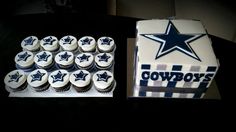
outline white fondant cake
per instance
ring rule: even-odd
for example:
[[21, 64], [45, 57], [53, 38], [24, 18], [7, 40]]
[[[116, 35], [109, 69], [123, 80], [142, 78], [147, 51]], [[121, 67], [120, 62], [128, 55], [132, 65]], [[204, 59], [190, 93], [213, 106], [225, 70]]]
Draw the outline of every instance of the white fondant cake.
[[28, 75], [27, 80], [28, 84], [33, 87], [39, 87], [47, 83], [48, 79], [48, 74], [46, 70], [42, 69], [37, 69], [33, 71]]
[[53, 56], [51, 52], [47, 51], [42, 51], [38, 53], [34, 56], [34, 61], [39, 68], [46, 68], [46, 69], [52, 65], [53, 61]]
[[110, 67], [113, 63], [113, 59], [114, 59], [113, 55], [109, 53], [100, 53], [95, 56], [95, 60], [96, 66], [100, 69], [106, 69]]
[[77, 40], [74, 36], [68, 35], [63, 37], [62, 37], [59, 42], [60, 46], [64, 49], [62, 50], [71, 51], [75, 51], [76, 50], [78, 46], [77, 45]]
[[75, 62], [79, 68], [86, 69], [91, 68], [89, 67], [93, 65], [94, 57], [91, 53], [82, 53], [76, 56], [78, 57], [75, 58]]
[[54, 36], [48, 36], [44, 38], [40, 41], [41, 48], [42, 47], [44, 50], [49, 51], [57, 51], [59, 48], [58, 39]]
[[39, 50], [40, 46], [38, 38], [35, 36], [30, 36], [26, 37], [23, 41], [22, 39], [21, 46], [23, 49], [24, 50], [28, 50], [33, 52]]
[[97, 41], [97, 46], [99, 51], [102, 52], [110, 52], [114, 49], [115, 45], [114, 39], [113, 38], [104, 36], [105, 37], [100, 37]]
[[94, 73], [93, 77], [93, 81], [96, 89], [100, 92], [109, 92], [112, 88], [113, 83], [114, 85], [114, 79], [113, 75], [110, 71], [104, 70], [100, 70], [102, 71], [99, 71], [95, 73]]
[[82, 52], [90, 52], [95, 51], [96, 47], [96, 42], [94, 38], [90, 36], [85, 36], [83, 37], [78, 40], [78, 44]]
[[210, 38], [209, 38], [205, 29], [200, 21], [192, 20], [145, 20], [137, 22], [136, 61], [135, 81], [136, 86], [153, 87], [168, 87], [191, 88], [205, 88], [209, 87], [218, 69], [219, 65], [218, 63], [212, 47]]
[[17, 68], [27, 69], [27, 68], [31, 67], [34, 63], [34, 56], [32, 52], [28, 51], [23, 51], [19, 53], [15, 56], [15, 63], [17, 64]]

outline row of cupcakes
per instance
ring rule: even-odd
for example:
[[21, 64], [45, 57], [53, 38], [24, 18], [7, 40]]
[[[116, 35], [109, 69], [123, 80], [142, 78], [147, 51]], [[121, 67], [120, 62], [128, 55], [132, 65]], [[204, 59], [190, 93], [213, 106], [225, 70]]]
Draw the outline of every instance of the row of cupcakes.
[[30, 85], [34, 91], [39, 92], [45, 91], [51, 86], [56, 92], [60, 92], [67, 91], [72, 87], [73, 88], [78, 92], [85, 92], [91, 89], [92, 86], [95, 86], [95, 88], [98, 92], [105, 93], [109, 92], [113, 89], [114, 83], [114, 79], [113, 75], [110, 71], [104, 70], [98, 71], [92, 75], [86, 70], [77, 70], [70, 74], [68, 71], [62, 69], [56, 70], [52, 72], [49, 74], [46, 70], [42, 69], [37, 69], [33, 71], [28, 75], [27, 76], [23, 70], [16, 70], [12, 71], [6, 75], [4, 80], [5, 84], [6, 90], [10, 92], [17, 92], [22, 91], [26, 89], [28, 85]]
[[28, 51], [23, 51], [19, 53], [15, 56], [15, 58], [16, 68], [24, 70], [25, 72], [29, 72], [35, 69], [36, 68], [40, 68], [44, 69], [48, 71], [51, 71], [55, 69], [65, 69], [69, 71], [73, 71], [75, 69], [83, 69], [91, 71], [94, 67], [98, 69], [110, 69], [112, 66], [114, 62], [114, 58], [112, 54], [110, 53], [99, 53], [95, 55], [91, 53], [81, 53], [76, 56], [71, 52], [69, 51], [64, 51], [60, 52], [54, 56], [53, 56], [51, 52], [47, 51], [41, 51], [34, 55], [32, 52]]
[[101, 37], [96, 41], [93, 37], [89, 36], [85, 36], [81, 38], [77, 41], [77, 38], [71, 35], [68, 35], [63, 37], [59, 40], [54, 36], [48, 36], [40, 40], [35, 36], [29, 36], [22, 40], [21, 45], [22, 49], [30, 51], [34, 53], [39, 51], [41, 46], [42, 50], [44, 50], [49, 51], [53, 53], [57, 53], [60, 49], [60, 46], [62, 50], [69, 51], [76, 53], [78, 50], [82, 52], [94, 52], [97, 50], [96, 49], [100, 52], [112, 52], [115, 48], [115, 43], [113, 38], [104, 36], [105, 37]]

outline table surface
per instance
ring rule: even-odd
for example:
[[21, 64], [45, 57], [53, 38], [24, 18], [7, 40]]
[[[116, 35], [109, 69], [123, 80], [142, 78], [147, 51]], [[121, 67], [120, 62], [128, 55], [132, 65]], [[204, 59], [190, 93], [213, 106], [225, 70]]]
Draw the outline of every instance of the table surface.
[[[120, 113], [130, 119], [139, 119], [140, 116], [145, 117], [158, 117], [158, 113], [165, 113], [169, 116], [188, 114], [192, 114], [196, 112], [207, 113], [212, 117], [219, 113], [223, 113], [230, 114], [224, 110], [234, 111], [230, 103], [233, 103], [235, 87], [234, 84], [235, 67], [232, 63], [233, 57], [235, 57], [236, 45], [235, 43], [210, 35], [215, 53], [220, 62], [220, 68], [215, 78], [221, 96], [221, 100], [217, 99], [174, 99], [152, 98], [127, 98], [126, 94], [127, 84], [126, 78], [127, 68], [126, 70], [127, 58], [127, 38], [134, 38], [136, 21], [140, 19], [115, 16], [86, 16], [79, 14], [56, 15], [54, 14], [38, 14], [36, 15], [28, 15], [16, 16], [9, 18], [5, 18], [0, 21], [0, 47], [1, 51], [0, 54], [2, 61], [0, 65], [1, 91], [0, 89], [1, 98], [0, 102], [4, 112], [9, 113], [14, 117], [21, 118], [25, 118], [26, 110], [35, 113], [39, 112], [43, 110], [43, 114], [38, 114], [37, 118], [51, 117], [59, 121], [63, 121], [65, 119], [75, 119], [78, 117], [83, 120], [89, 117], [94, 117], [109, 119], [117, 118], [117, 120], [124, 118], [115, 113]], [[8, 72], [14, 69], [14, 56], [21, 50], [20, 43], [23, 38], [30, 35], [34, 35], [42, 38], [49, 35], [53, 35], [59, 38], [68, 34], [73, 35], [78, 38], [86, 35], [90, 35], [97, 39], [101, 36], [110, 36], [114, 38], [117, 46], [115, 59], [116, 63], [115, 68], [115, 76], [117, 83], [113, 98], [31, 98], [7, 98], [8, 94], [4, 88], [3, 78]], [[66, 112], [70, 114], [61, 114]], [[14, 111], [18, 109], [18, 113]], [[53, 110], [54, 114], [51, 113]]]

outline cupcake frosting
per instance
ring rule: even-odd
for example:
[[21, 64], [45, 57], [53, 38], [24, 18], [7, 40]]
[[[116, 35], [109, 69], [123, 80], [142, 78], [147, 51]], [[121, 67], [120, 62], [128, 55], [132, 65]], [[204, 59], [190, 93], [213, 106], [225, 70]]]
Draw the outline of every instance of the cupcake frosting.
[[59, 42], [60, 46], [65, 50], [70, 51], [76, 50], [77, 46], [77, 40], [74, 36], [68, 35], [63, 37], [62, 37]]
[[96, 72], [93, 76], [93, 81], [96, 87], [103, 90], [109, 87], [113, 83], [114, 79], [113, 75], [110, 71], [104, 70], [103, 70]]
[[48, 74], [46, 70], [42, 69], [37, 69], [33, 71], [28, 75], [27, 80], [28, 84], [32, 86], [33, 87], [38, 87], [44, 84], [48, 81]]
[[15, 56], [15, 63], [22, 67], [26, 67], [31, 66], [34, 62], [34, 58], [33, 60], [34, 56], [33, 53], [29, 51], [23, 51], [19, 53]]
[[74, 85], [78, 87], [84, 87], [90, 84], [91, 80], [91, 75], [88, 71], [84, 70], [78, 70], [76, 71], [72, 73], [71, 72], [70, 78], [70, 82]]
[[57, 70], [51, 73], [48, 78], [48, 81], [52, 87], [57, 88], [59, 88], [65, 86], [67, 83], [68, 85], [69, 79], [69, 72], [68, 72], [65, 70], [59, 69], [61, 70]]
[[100, 37], [97, 42], [98, 48], [99, 50], [103, 52], [107, 52], [111, 51], [114, 47], [115, 46], [115, 42], [114, 42], [113, 38], [104, 36], [105, 37]]
[[30, 36], [26, 37], [26, 38], [22, 40], [21, 45], [22, 48], [26, 50], [33, 51], [34, 51], [38, 49], [39, 49], [40, 45], [39, 44], [38, 38], [35, 36]]
[[58, 44], [58, 39], [54, 36], [48, 36], [44, 38], [40, 41], [41, 48], [42, 46], [44, 50], [51, 51], [56, 51], [54, 50], [58, 49], [59, 45]]
[[23, 84], [24, 84], [26, 80], [26, 76], [24, 72], [25, 71], [19, 70], [14, 70], [12, 71], [5, 76], [4, 81], [5, 85], [13, 89], [17, 89], [19, 87]]
[[96, 46], [96, 42], [94, 38], [90, 36], [85, 36], [81, 38], [80, 38], [78, 42], [79, 47], [81, 48], [83, 52], [89, 52], [95, 50]]

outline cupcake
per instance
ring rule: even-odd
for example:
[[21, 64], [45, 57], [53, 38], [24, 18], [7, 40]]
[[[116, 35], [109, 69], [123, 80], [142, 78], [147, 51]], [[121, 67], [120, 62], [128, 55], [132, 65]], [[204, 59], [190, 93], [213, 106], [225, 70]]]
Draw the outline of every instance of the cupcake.
[[23, 41], [22, 39], [21, 46], [23, 49], [23, 50], [27, 50], [32, 52], [36, 52], [40, 50], [40, 46], [38, 38], [35, 36], [30, 36], [26, 37]]
[[112, 52], [113, 51], [115, 47], [115, 43], [113, 39], [110, 37], [100, 37], [97, 42], [97, 47], [99, 52]]
[[70, 89], [69, 74], [70, 73], [65, 70], [59, 69], [61, 70], [57, 70], [51, 73], [48, 78], [48, 81], [52, 88], [54, 88], [56, 92], [61, 92], [66, 91]]
[[90, 53], [82, 53], [78, 55], [75, 59], [76, 66], [80, 69], [82, 69], [89, 70], [89, 71], [93, 68], [94, 62], [93, 64], [94, 58], [94, 56]]
[[44, 50], [49, 51], [53, 54], [57, 54], [59, 52], [60, 48], [59, 44], [58, 43], [58, 39], [54, 36], [48, 36], [44, 38], [40, 41], [41, 48], [42, 47]]
[[12, 71], [6, 75], [4, 79], [5, 87], [8, 92], [13, 92], [22, 91], [27, 87], [27, 83], [26, 78], [27, 78], [24, 72], [25, 71], [19, 70], [15, 70], [13, 71]]
[[67, 51], [63, 51], [59, 53], [55, 56], [56, 67], [57, 65], [58, 69], [67, 69], [68, 71], [72, 71], [74, 68], [74, 56], [72, 52]]
[[28, 84], [37, 92], [39, 92], [47, 90], [49, 87], [48, 78], [48, 74], [46, 70], [42, 69], [37, 69], [33, 71], [28, 75], [27, 80]]
[[91, 88], [92, 84], [91, 80], [91, 76], [89, 72], [85, 70], [78, 70], [76, 71], [72, 73], [71, 73], [70, 77], [70, 81], [72, 85], [73, 88], [78, 92], [85, 92], [89, 90]]
[[42, 51], [38, 53], [34, 56], [34, 61], [36, 65], [36, 68], [39, 68], [44, 69], [48, 71], [51, 71], [53, 69], [54, 63], [53, 56], [51, 52], [47, 51]]
[[25, 71], [25, 72], [29, 72], [34, 70], [35, 66], [34, 68], [34, 56], [32, 52], [28, 51], [23, 51], [19, 53], [15, 56], [16, 69], [17, 68], [18, 69], [21, 69]]
[[109, 53], [100, 53], [96, 55], [95, 58], [95, 63], [97, 68], [100, 69], [108, 69], [112, 67], [114, 57], [113, 59], [113, 55], [112, 55]]
[[66, 36], [64, 36], [64, 37], [60, 39], [59, 43], [63, 50], [68, 51], [70, 51], [76, 53], [78, 48], [77, 41], [77, 40], [74, 36], [68, 35]]
[[95, 52], [96, 50], [96, 42], [94, 38], [90, 36], [85, 36], [81, 38], [80, 38], [78, 42], [79, 48], [81, 52]]
[[95, 73], [94, 72], [93, 78], [93, 82], [97, 91], [100, 92], [109, 92], [113, 89], [114, 83], [114, 79], [113, 75], [110, 71], [104, 70], [100, 70], [102, 71], [99, 71]]

